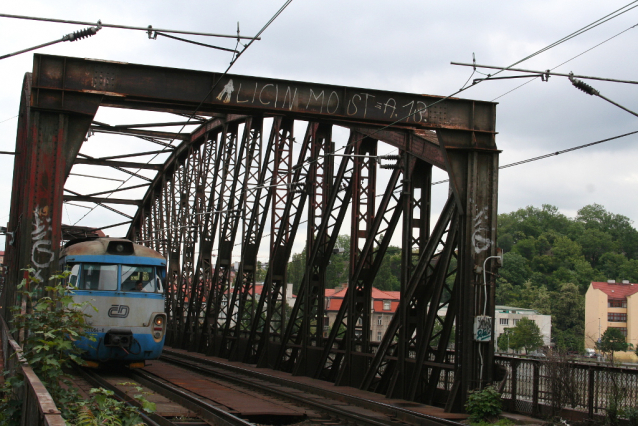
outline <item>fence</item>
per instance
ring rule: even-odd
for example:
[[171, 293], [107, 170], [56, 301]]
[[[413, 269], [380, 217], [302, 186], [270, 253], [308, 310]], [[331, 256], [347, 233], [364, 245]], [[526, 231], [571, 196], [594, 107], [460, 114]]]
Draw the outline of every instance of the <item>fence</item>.
[[66, 426], [65, 422], [47, 390], [31, 368], [21, 354], [21, 348], [11, 335], [4, 319], [0, 315], [0, 324], [2, 339], [2, 345], [3, 363], [5, 371], [9, 371], [12, 376], [22, 374], [24, 377], [24, 385], [14, 393], [14, 399], [23, 400], [21, 422], [21, 426]]
[[557, 401], [558, 389], [563, 389], [560, 402], [564, 413], [574, 418], [593, 418], [597, 415], [606, 415], [611, 399], [616, 398], [618, 409], [629, 408], [638, 406], [638, 370], [617, 367], [601, 364], [590, 364], [564, 360], [534, 360], [496, 356], [494, 361], [508, 372], [503, 391], [503, 398], [506, 404], [505, 410], [536, 416], [546, 414]]

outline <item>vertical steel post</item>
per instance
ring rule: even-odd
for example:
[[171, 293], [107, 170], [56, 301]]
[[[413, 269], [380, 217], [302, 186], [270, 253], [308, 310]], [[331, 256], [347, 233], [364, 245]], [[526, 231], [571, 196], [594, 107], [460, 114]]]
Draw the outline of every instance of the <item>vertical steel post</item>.
[[[5, 307], [15, 304], [15, 287], [20, 281], [20, 270], [30, 265], [34, 270], [34, 276], [42, 282], [37, 291], [41, 295], [51, 273], [57, 270], [57, 261], [61, 238], [63, 188], [75, 158], [84, 140], [101, 98], [97, 95], [86, 96], [80, 104], [66, 105], [63, 97], [56, 100], [58, 110], [39, 109], [37, 95], [31, 87], [30, 75], [26, 75], [24, 80], [14, 164], [14, 178], [10, 217], [8, 231], [13, 233], [12, 237], [7, 239], [7, 256], [10, 262], [7, 286], [7, 298], [3, 302]], [[37, 63], [34, 64], [33, 85], [37, 86], [40, 75]]]

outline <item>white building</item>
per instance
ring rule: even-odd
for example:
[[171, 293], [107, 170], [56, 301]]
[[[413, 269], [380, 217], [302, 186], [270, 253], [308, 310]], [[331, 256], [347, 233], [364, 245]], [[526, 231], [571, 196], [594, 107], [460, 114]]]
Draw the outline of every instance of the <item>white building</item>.
[[543, 340], [545, 346], [550, 346], [551, 342], [551, 315], [542, 315], [532, 309], [522, 308], [500, 305], [495, 306], [494, 342], [495, 348], [498, 348], [498, 338], [504, 333], [506, 329], [515, 327], [520, 319], [527, 318], [533, 321], [539, 327]]

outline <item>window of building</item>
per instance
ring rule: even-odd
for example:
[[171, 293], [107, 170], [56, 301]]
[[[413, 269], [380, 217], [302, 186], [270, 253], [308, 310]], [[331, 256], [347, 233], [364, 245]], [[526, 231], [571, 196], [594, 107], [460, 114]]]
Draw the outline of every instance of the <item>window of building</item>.
[[626, 337], [627, 337], [627, 328], [625, 327], [616, 327], [617, 329], [621, 331], [622, 334]]
[[613, 322], [627, 322], [627, 314], [625, 313], [608, 313], [608, 321]]
[[519, 320], [520, 319], [513, 319], [513, 325], [516, 326], [518, 324]]
[[382, 316], [378, 316], [377, 323], [378, 325], [382, 325]]
[[608, 307], [615, 308], [627, 308], [627, 303], [626, 301], [618, 300], [609, 300], [608, 303]]
[[509, 319], [507, 318], [500, 318], [499, 322], [501, 326], [502, 325], [508, 325], [509, 323]]
[[383, 303], [383, 310], [388, 311], [391, 309], [391, 301], [387, 300], [384, 300]]
[[324, 326], [327, 327], [329, 326], [329, 319], [326, 315], [326, 317], [324, 317]]
[[377, 332], [377, 341], [381, 341], [382, 337], [382, 332]]

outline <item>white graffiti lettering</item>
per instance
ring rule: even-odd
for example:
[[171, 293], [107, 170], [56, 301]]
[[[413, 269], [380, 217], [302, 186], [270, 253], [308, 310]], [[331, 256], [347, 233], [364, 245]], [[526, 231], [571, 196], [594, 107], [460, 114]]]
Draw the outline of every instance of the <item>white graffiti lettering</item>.
[[306, 106], [306, 110], [307, 110], [313, 97], [315, 101], [318, 101], [321, 97], [321, 105], [320, 112], [323, 112], [324, 98], [324, 93], [323, 89], [316, 97], [312, 89], [310, 89], [310, 92], [308, 102]]
[[474, 230], [472, 237], [472, 242], [476, 254], [486, 251], [492, 245], [492, 241], [487, 237], [488, 228], [486, 223], [488, 216], [487, 211], [488, 209], [486, 205], [474, 218], [473, 224]]
[[222, 100], [223, 103], [229, 103], [231, 99], [232, 92], [234, 91], [233, 81], [232, 79], [228, 81], [228, 82], [224, 87], [217, 97], [218, 100]]
[[34, 210], [34, 216], [32, 236], [32, 250], [31, 261], [35, 271], [35, 277], [40, 280], [43, 280], [42, 274], [42, 270], [49, 267], [55, 255], [51, 249], [52, 244], [51, 239], [46, 238], [47, 234], [50, 234], [52, 230], [51, 223], [51, 219], [48, 206], [40, 208], [38, 204]]

